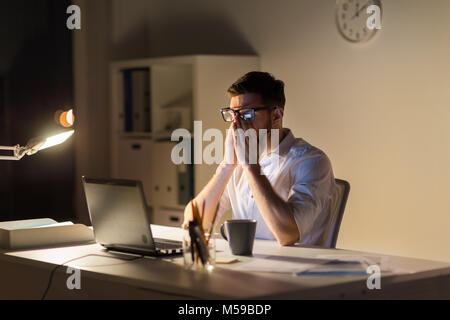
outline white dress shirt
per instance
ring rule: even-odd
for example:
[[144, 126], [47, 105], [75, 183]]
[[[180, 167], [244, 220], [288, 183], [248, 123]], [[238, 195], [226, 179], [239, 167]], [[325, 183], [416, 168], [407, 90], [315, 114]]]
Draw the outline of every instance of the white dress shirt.
[[[304, 245], [324, 245], [324, 234], [330, 215], [331, 202], [335, 192], [335, 179], [330, 161], [324, 152], [312, 146], [302, 139], [294, 137], [290, 129], [284, 129], [288, 132], [279, 145], [279, 154], [273, 153], [263, 156], [260, 160], [260, 166], [277, 194], [284, 200], [292, 205], [294, 218], [298, 227], [300, 238], [298, 242]], [[246, 175], [241, 166], [237, 166], [230, 179], [220, 200], [218, 212], [219, 217], [227, 210], [231, 208], [233, 213], [233, 219], [253, 219], [257, 221], [256, 238], [261, 239], [275, 240], [275, 237], [266, 224], [253, 197]], [[273, 160], [279, 156], [278, 162]]]

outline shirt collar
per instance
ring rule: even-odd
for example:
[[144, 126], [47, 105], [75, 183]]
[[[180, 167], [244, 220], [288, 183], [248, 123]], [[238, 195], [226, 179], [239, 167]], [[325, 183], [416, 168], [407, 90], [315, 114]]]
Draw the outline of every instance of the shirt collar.
[[288, 154], [291, 148], [294, 144], [295, 142], [295, 138], [290, 129], [286, 128], [285, 128], [283, 129], [282, 129], [285, 134], [285, 136], [281, 142], [279, 146], [279, 156], [284, 156]]
[[[261, 159], [263, 164], [266, 162], [264, 158], [269, 157], [269, 158], [275, 155], [277, 155], [280, 157], [285, 157], [289, 152], [291, 148], [294, 144], [296, 139], [295, 138], [290, 129], [286, 128], [282, 128], [284, 129], [281, 129], [285, 135], [285, 136], [279, 145], [278, 153], [270, 152], [269, 154], [263, 155]], [[269, 161], [268, 158], [267, 161]]]

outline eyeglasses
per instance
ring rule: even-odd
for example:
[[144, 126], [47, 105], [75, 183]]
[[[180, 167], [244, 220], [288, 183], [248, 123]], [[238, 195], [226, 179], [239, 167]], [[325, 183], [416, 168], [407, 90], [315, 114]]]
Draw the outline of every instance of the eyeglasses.
[[225, 122], [232, 122], [234, 119], [237, 114], [243, 121], [248, 122], [253, 122], [255, 118], [255, 113], [256, 111], [265, 110], [273, 110], [277, 108], [277, 106], [269, 106], [271, 107], [251, 108], [246, 108], [238, 110], [234, 110], [230, 108], [222, 108], [220, 111]]

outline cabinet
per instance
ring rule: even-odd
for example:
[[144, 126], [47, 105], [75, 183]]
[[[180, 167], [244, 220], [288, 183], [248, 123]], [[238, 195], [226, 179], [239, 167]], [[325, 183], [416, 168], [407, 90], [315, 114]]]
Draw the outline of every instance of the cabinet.
[[171, 160], [172, 149], [178, 142], [171, 142], [172, 131], [183, 127], [193, 134], [193, 121], [202, 121], [203, 132], [210, 128], [220, 129], [225, 134], [227, 126], [220, 115], [219, 109], [229, 105], [229, 99], [226, 92], [230, 85], [247, 72], [259, 70], [259, 58], [254, 56], [194, 55], [119, 61], [111, 63], [110, 69], [111, 89], [111, 176], [115, 178], [142, 180], [146, 199], [153, 212], [153, 223], [169, 225], [176, 224], [187, 202], [201, 190], [215, 172], [217, 165], [200, 164], [196, 165], [175, 165]]

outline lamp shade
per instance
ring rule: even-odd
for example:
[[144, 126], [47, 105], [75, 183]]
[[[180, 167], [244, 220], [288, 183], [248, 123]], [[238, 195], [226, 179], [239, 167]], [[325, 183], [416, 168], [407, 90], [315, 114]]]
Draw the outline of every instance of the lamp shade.
[[50, 137], [47, 138], [44, 143], [39, 147], [38, 151], [46, 149], [63, 143], [74, 134], [74, 130], [72, 130], [67, 132], [66, 132]]
[[70, 130], [72, 131], [63, 132], [63, 133], [46, 138], [35, 138], [29, 141], [24, 149], [24, 153], [30, 156], [35, 154], [39, 151], [58, 145], [63, 143], [70, 137], [74, 134], [74, 130]]

